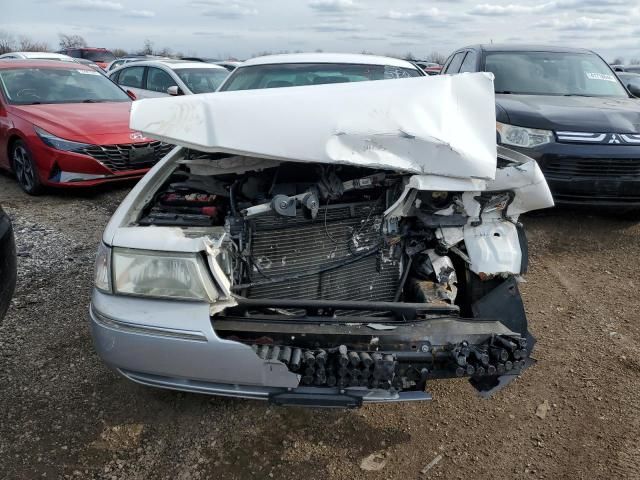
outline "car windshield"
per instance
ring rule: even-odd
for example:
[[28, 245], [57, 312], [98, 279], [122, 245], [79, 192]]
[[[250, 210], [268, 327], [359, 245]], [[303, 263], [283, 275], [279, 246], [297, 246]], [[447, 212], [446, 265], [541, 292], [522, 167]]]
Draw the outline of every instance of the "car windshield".
[[0, 84], [9, 102], [16, 105], [110, 102], [123, 102], [131, 100], [127, 94], [104, 76], [92, 69], [76, 68], [72, 69], [48, 68], [17, 68], [13, 69], [0, 69]]
[[236, 68], [226, 83], [221, 87], [221, 91], [228, 91], [313, 85], [322, 84], [356, 82], [421, 76], [417, 69], [386, 65], [346, 64], [335, 63], [337, 64], [323, 63], [319, 64], [309, 63], [299, 64], [278, 64], [247, 66]]
[[585, 53], [539, 52], [491, 52], [486, 55], [485, 70], [495, 74], [495, 93], [545, 95], [629, 97], [614, 74], [605, 62], [595, 54]]
[[98, 50], [99, 51], [89, 50], [83, 50], [82, 53], [82, 58], [95, 62], [102, 62], [107, 63], [117, 59], [112, 52], [108, 51], [104, 51]]
[[228, 75], [228, 73], [225, 69], [219, 68], [178, 68], [174, 70], [179, 77], [194, 94], [214, 92], [220, 85]]

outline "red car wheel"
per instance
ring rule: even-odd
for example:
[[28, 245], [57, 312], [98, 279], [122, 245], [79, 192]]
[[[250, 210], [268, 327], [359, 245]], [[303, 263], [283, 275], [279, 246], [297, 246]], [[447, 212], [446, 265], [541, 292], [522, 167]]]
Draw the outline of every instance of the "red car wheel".
[[37, 195], [42, 192], [42, 187], [35, 163], [25, 143], [21, 140], [18, 140], [13, 143], [11, 154], [12, 166], [18, 182], [22, 189], [27, 193], [31, 195]]

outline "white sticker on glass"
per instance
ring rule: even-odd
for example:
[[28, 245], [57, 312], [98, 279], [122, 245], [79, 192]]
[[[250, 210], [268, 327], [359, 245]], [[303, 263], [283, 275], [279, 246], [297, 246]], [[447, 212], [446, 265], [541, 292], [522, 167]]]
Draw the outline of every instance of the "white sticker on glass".
[[616, 82], [615, 78], [613, 75], [609, 74], [598, 73], [592, 72], [585, 72], [585, 74], [588, 79], [595, 80], [600, 80], [605, 81]]

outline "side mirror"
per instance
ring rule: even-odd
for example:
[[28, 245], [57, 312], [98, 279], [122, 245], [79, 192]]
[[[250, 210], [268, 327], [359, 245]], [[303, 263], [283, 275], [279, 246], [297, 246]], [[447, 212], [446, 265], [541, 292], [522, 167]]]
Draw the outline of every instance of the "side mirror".
[[177, 96], [182, 95], [184, 94], [181, 89], [177, 86], [171, 86], [168, 88], [167, 89], [166, 93], [172, 96]]
[[127, 95], [133, 100], [136, 100], [137, 98], [135, 94], [130, 90], [126, 90]]
[[639, 85], [635, 83], [630, 83], [626, 85], [628, 87], [627, 88], [632, 95], [636, 97], [640, 97], [640, 85]]

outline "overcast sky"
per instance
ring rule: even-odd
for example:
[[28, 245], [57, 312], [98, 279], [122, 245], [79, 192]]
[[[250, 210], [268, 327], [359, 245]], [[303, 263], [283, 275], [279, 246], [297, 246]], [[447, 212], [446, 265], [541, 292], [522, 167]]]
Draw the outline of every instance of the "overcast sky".
[[139, 50], [148, 37], [156, 48], [166, 47], [192, 55], [245, 58], [260, 52], [285, 50], [359, 52], [404, 54], [410, 52], [419, 59], [434, 51], [447, 54], [458, 47], [474, 43], [526, 42], [585, 47], [596, 50], [609, 61], [615, 56], [640, 58], [640, 0], [568, 0], [515, 2], [490, 0], [486, 3], [476, 0], [422, 1], [396, 0], [69, 0], [0, 0], [0, 4], [11, 4], [10, 8], [1, 8], [0, 29], [16, 35], [28, 35], [57, 47], [57, 32], [76, 33], [85, 37], [90, 46], [118, 47], [130, 51]]

